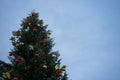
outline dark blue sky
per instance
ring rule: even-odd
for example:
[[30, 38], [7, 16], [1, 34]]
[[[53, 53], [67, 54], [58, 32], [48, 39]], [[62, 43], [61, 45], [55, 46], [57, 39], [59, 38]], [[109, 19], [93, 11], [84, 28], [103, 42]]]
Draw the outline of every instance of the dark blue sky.
[[8, 58], [7, 57], [8, 53], [12, 47], [10, 42], [9, 39], [11, 36], [11, 32], [20, 28], [20, 24], [22, 19], [26, 17], [32, 10], [34, 10], [40, 14], [40, 18], [44, 19], [45, 24], [49, 25], [48, 29], [52, 30], [52, 37], [53, 37], [56, 44], [54, 48], [54, 50], [59, 50], [61, 54], [62, 62], [62, 64], [66, 64], [68, 67], [68, 71], [70, 79], [75, 80], [120, 80], [120, 63], [119, 65], [120, 57], [120, 35], [119, 37], [120, 31], [120, 0], [28, 0], [1, 0], [0, 3], [0, 35], [1, 42], [0, 45], [0, 59], [9, 62]]

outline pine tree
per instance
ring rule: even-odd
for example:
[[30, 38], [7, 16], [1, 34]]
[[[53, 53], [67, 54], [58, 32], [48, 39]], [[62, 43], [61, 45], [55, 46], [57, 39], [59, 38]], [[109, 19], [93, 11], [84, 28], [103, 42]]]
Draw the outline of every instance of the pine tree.
[[[47, 30], [47, 25], [44, 25], [42, 19], [39, 19], [39, 14], [35, 12], [31, 12], [27, 17], [22, 20], [21, 28], [16, 31], [12, 31], [13, 35], [10, 39], [12, 42], [13, 48], [9, 53], [9, 58], [11, 62], [10, 69], [9, 69], [6, 71], [2, 71], [2, 73], [0, 73], [4, 79], [5, 80], [67, 80], [66, 67], [66, 65], [61, 66], [61, 59], [59, 59], [60, 54], [59, 53], [58, 51], [52, 51], [52, 47], [54, 46], [53, 39], [49, 36], [51, 35], [51, 31], [49, 30]], [[8, 77], [5, 77], [6, 76]]]

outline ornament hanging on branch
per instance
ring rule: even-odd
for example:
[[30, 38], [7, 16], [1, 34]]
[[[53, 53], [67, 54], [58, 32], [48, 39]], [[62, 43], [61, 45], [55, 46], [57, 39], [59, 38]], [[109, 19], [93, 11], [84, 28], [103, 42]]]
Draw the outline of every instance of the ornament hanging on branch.
[[35, 12], [32, 12], [31, 15], [32, 17], [35, 16]]
[[35, 57], [39, 57], [39, 53], [35, 53], [34, 56]]
[[62, 72], [60, 71], [58, 71], [56, 72], [57, 76], [62, 76]]
[[19, 59], [15, 59], [15, 61], [17, 64], [20, 60]]
[[43, 65], [43, 69], [44, 67], [46, 70], [47, 66], [48, 65]]
[[20, 45], [24, 45], [23, 41], [22, 43], [21, 41]]
[[33, 29], [33, 32], [37, 32], [37, 30], [35, 26]]
[[66, 65], [65, 65], [61, 68], [63, 70], [61, 71], [66, 71]]
[[26, 30], [25, 28], [25, 32], [28, 32], [30, 29], [28, 26]]
[[14, 54], [11, 52], [9, 52], [9, 56], [12, 56]]
[[26, 27], [31, 25], [31, 22], [29, 21], [25, 21], [24, 23]]
[[49, 29], [47, 32], [47, 38], [50, 38], [51, 34], [51, 31]]
[[50, 38], [50, 35], [47, 34], [47, 38]]
[[15, 59], [15, 62], [18, 63], [21, 61], [22, 57], [21, 56], [17, 56], [19, 57]]
[[56, 65], [55, 68], [56, 70], [60, 70], [60, 66], [58, 65]]
[[15, 46], [18, 47], [21, 45], [18, 43], [17, 42]]
[[13, 80], [19, 80], [18, 77], [14, 77]]
[[3, 72], [3, 77], [7, 79], [10, 79], [10, 73], [8, 72]]
[[49, 30], [48, 29], [47, 34], [51, 35], [51, 31]]
[[45, 41], [43, 40], [41, 40], [39, 41], [40, 45], [45, 45]]
[[29, 50], [34, 50], [34, 47], [31, 45], [29, 45]]

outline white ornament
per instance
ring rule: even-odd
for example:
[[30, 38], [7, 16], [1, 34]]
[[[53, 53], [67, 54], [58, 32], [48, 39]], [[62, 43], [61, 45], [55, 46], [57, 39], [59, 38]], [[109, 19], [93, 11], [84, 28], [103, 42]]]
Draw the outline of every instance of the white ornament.
[[32, 50], [34, 50], [34, 47], [31, 45], [29, 45], [29, 49]]
[[56, 57], [55, 53], [54, 55], [53, 53], [52, 57]]
[[31, 24], [29, 21], [28, 25], [30, 26]]
[[25, 32], [28, 32], [30, 30], [28, 26], [26, 30], [25, 28]]

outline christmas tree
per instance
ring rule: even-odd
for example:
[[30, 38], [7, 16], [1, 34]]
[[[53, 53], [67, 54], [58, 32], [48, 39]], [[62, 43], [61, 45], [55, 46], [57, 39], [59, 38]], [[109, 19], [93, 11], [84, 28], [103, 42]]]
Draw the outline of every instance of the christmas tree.
[[59, 53], [58, 51], [53, 51], [52, 48], [54, 46], [53, 39], [49, 36], [51, 36], [51, 31], [49, 30], [47, 30], [47, 25], [44, 25], [42, 19], [39, 19], [39, 14], [35, 12], [31, 12], [27, 17], [23, 19], [21, 24], [21, 28], [16, 31], [12, 31], [13, 35], [10, 39], [12, 43], [13, 47], [13, 48], [9, 53], [8, 59], [9, 58], [11, 62], [11, 64], [8, 64], [1, 61], [0, 66], [0, 75], [1, 79], [6, 80], [67, 80], [66, 67], [66, 65], [60, 66], [61, 59], [59, 59], [60, 54]]

